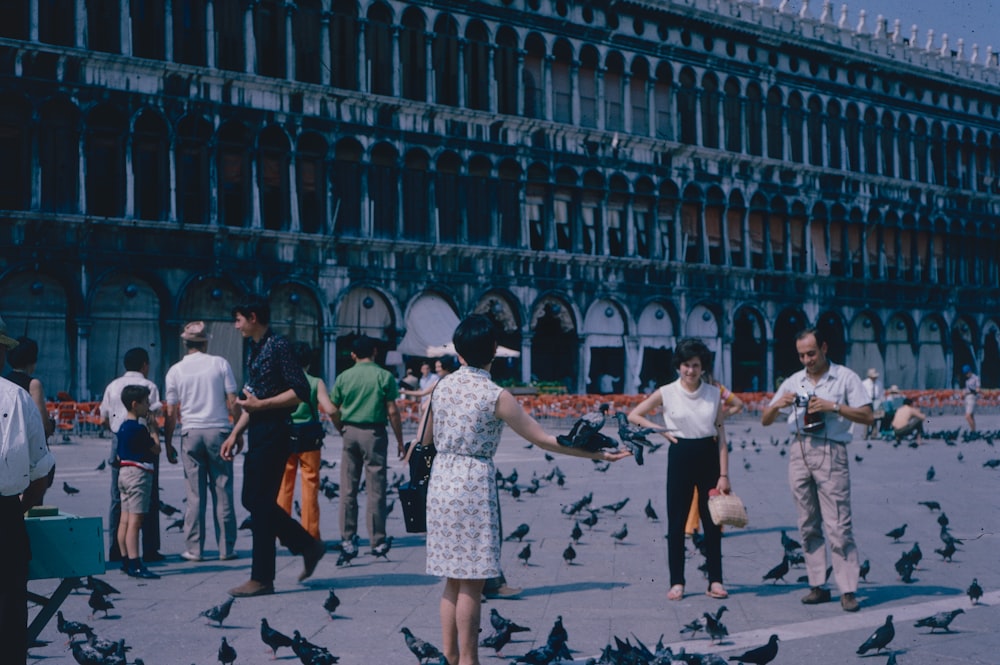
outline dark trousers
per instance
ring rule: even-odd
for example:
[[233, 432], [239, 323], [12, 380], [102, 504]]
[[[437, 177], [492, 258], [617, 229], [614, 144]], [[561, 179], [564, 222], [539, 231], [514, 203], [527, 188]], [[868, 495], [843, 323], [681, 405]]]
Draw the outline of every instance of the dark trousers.
[[[160, 551], [160, 530], [159, 507], [160, 503], [159, 486], [159, 458], [154, 463], [152, 488], [150, 499], [150, 510], [145, 514], [141, 527], [141, 547], [143, 556]], [[111, 468], [110, 502], [108, 527], [109, 549], [111, 555], [121, 555], [117, 539], [117, 534], [121, 513], [121, 501], [118, 485], [119, 469], [114, 463], [117, 458], [117, 436], [112, 434], [111, 440], [112, 446], [108, 461]], [[117, 557], [109, 556], [109, 559]]]
[[295, 520], [278, 505], [277, 499], [286, 462], [291, 450], [289, 439], [289, 420], [287, 416], [278, 417], [267, 414], [253, 414], [248, 429], [248, 446], [243, 469], [244, 478], [241, 498], [243, 506], [249, 511], [252, 522], [252, 560], [251, 579], [266, 584], [272, 584], [275, 576], [276, 538], [294, 554], [300, 554], [315, 541], [312, 536]]
[[677, 443], [669, 445], [667, 476], [668, 560], [671, 585], [684, 584], [685, 544], [685, 525], [694, 493], [694, 488], [698, 490], [699, 510], [703, 526], [709, 584], [722, 581], [721, 548], [721, 529], [712, 522], [708, 508], [709, 491], [715, 488], [720, 474], [718, 441], [712, 437], [701, 439], [678, 439]]
[[17, 665], [22, 665], [26, 662], [27, 644], [27, 584], [30, 549], [19, 496], [5, 496], [0, 498], [0, 533], [4, 534], [4, 545], [0, 549], [0, 643], [3, 653], [2, 662]]

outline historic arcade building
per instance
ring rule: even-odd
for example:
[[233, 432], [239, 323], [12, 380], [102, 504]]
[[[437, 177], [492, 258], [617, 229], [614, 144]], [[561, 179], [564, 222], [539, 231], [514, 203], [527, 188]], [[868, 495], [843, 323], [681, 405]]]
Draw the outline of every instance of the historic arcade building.
[[715, 376], [738, 390], [764, 390], [799, 367], [791, 338], [807, 324], [825, 330], [832, 357], [860, 371], [874, 366], [900, 387], [948, 387], [966, 362], [981, 372], [985, 386], [1000, 386], [998, 232], [1000, 177], [1000, 68], [992, 48], [934, 36], [930, 31], [815, 2], [792, 15], [774, 0], [418, 0], [13, 0], [0, 6], [0, 311], [11, 328], [41, 340], [39, 374], [49, 388], [87, 398], [121, 371], [121, 353], [139, 344], [153, 351], [155, 379], [178, 357], [177, 334], [184, 320], [210, 320], [216, 333], [210, 348], [240, 365], [240, 344], [228, 316], [232, 303], [250, 290], [270, 295], [277, 329], [318, 346], [327, 378], [344, 366], [343, 344], [362, 332], [379, 338], [393, 363], [447, 341], [457, 320], [471, 311], [487, 312], [505, 327], [504, 344], [522, 353], [495, 368], [499, 377], [561, 381], [572, 391], [595, 390], [601, 374], [614, 377], [616, 392], [637, 392], [668, 378], [671, 349], [680, 335], [702, 336], [716, 352]]

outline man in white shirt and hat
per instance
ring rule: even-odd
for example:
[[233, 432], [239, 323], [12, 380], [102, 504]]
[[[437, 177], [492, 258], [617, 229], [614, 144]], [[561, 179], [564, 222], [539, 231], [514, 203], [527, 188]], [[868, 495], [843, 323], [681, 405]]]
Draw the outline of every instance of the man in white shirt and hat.
[[871, 400], [873, 410], [875, 419], [874, 423], [866, 428], [865, 439], [868, 439], [879, 427], [881, 418], [885, 417], [885, 412], [882, 404], [884, 396], [884, 386], [880, 379], [879, 371], [875, 368], [868, 368], [866, 377], [862, 382], [865, 392]]

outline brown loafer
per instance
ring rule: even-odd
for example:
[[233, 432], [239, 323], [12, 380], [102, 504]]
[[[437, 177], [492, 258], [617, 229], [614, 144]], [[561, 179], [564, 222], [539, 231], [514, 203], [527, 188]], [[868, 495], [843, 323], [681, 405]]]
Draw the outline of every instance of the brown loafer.
[[304, 565], [303, 570], [297, 580], [301, 582], [311, 577], [318, 563], [324, 555], [326, 551], [326, 547], [324, 542], [320, 540], [314, 540], [314, 543], [307, 548], [302, 554]]
[[826, 603], [831, 601], [831, 595], [830, 590], [822, 587], [812, 587], [807, 595], [801, 599], [801, 602], [808, 605]]
[[841, 597], [840, 600], [843, 610], [849, 612], [855, 612], [859, 611], [859, 604], [854, 593], [848, 592], [844, 592]]
[[251, 579], [243, 584], [234, 588], [229, 590], [229, 594], [234, 597], [252, 597], [274, 594], [274, 588], [272, 584], [267, 584]]

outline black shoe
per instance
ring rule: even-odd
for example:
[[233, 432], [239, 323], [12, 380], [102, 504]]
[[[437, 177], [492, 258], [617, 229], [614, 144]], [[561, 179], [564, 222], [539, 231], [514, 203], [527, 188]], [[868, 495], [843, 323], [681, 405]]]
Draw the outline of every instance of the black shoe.
[[143, 561], [146, 563], [151, 563], [162, 562], [167, 558], [164, 555], [157, 551], [152, 551], [154, 552], [147, 553], [143, 555]]
[[107, 562], [112, 563], [116, 563], [122, 561], [122, 556], [120, 552], [117, 548], [113, 548], [109, 553], [107, 560]]
[[319, 561], [324, 555], [326, 551], [326, 544], [321, 540], [315, 540], [302, 554], [304, 565], [303, 570], [297, 580], [301, 582], [309, 578], [313, 573]]
[[140, 563], [132, 567], [127, 573], [131, 577], [142, 579], [160, 579], [160, 576], [152, 572]]

